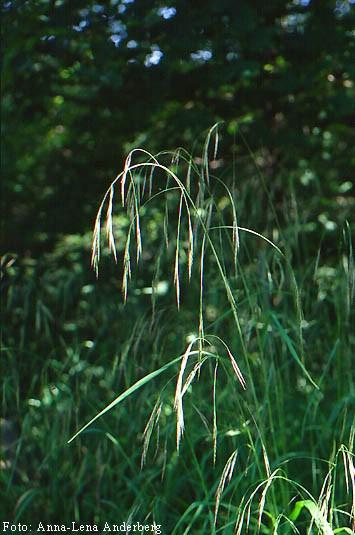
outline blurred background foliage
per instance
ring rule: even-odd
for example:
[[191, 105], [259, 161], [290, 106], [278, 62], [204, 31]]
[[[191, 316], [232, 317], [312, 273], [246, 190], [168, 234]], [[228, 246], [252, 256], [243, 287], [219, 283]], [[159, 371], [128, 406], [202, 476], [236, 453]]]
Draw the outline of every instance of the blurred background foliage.
[[[2, 191], [2, 400], [4, 437], [8, 425], [14, 438], [4, 438], [3, 484], [6, 489], [0, 507], [14, 518], [40, 518], [46, 508], [48, 521], [67, 517], [88, 520], [128, 515], [138, 509], [173, 528], [194, 498], [201, 474], [188, 447], [200, 446], [204, 410], [210, 411], [210, 385], [198, 385], [199, 409], [189, 416], [197, 422], [179, 460], [174, 452], [174, 422], [171, 395], [173, 385], [168, 383], [162, 416], [165, 423], [148, 476], [139, 471], [142, 433], [156, 399], [156, 386], [147, 386], [139, 400], [133, 398], [70, 449], [64, 444], [71, 434], [110, 400], [144, 374], [164, 364], [166, 357], [181, 354], [198, 320], [198, 279], [183, 295], [183, 309], [176, 311], [171, 271], [172, 261], [161, 252], [161, 284], [152, 316], [151, 293], [157, 255], [162, 241], [159, 199], [146, 209], [145, 260], [135, 272], [127, 305], [121, 300], [121, 263], [117, 267], [104, 250], [102, 272], [98, 282], [90, 269], [91, 233], [98, 205], [110, 182], [123, 167], [127, 152], [138, 146], [153, 152], [183, 147], [192, 153], [196, 166], [201, 164], [206, 131], [221, 120], [219, 150], [210, 167], [235, 194], [241, 224], [263, 233], [288, 252], [303, 297], [305, 338], [311, 355], [310, 370], [318, 378], [330, 374], [327, 395], [311, 391], [301, 376], [293, 383], [287, 352], [269, 314], [273, 306], [294, 334], [297, 320], [289, 290], [280, 282], [277, 291], [267, 283], [269, 272], [281, 281], [287, 275], [258, 240], [240, 253], [246, 285], [236, 288], [262, 419], [273, 403], [283, 405], [264, 433], [272, 432], [271, 451], [280, 460], [310, 447], [319, 458], [329, 459], [333, 442], [343, 440], [350, 425], [349, 401], [353, 392], [351, 370], [351, 312], [352, 276], [351, 221], [355, 205], [353, 180], [354, 146], [354, 9], [352, 0], [218, 0], [161, 2], [152, 0], [114, 0], [97, 2], [85, 0], [1, 1], [3, 50], [2, 79], [3, 176]], [[222, 441], [221, 467], [241, 437], [250, 440], [248, 409], [234, 406], [226, 393], [221, 395], [228, 446]], [[216, 268], [212, 262], [206, 268], [209, 305], [205, 312], [215, 334], [227, 334], [238, 351], [231, 320], [219, 321], [228, 306], [216, 281]], [[269, 375], [258, 377], [261, 356], [275, 356], [285, 393], [272, 392]], [[319, 487], [316, 473], [297, 463], [289, 476], [300, 476], [304, 485]], [[115, 217], [119, 257], [129, 220], [121, 211]], [[206, 432], [209, 453], [200, 463], [211, 462], [211, 436]], [[245, 398], [252, 411], [257, 400], [247, 393]], [[215, 191], [222, 212], [227, 198]], [[164, 488], [160, 491], [160, 477], [166, 469]], [[225, 380], [225, 391], [236, 387]], [[241, 457], [248, 460], [247, 445]]]
[[5, 249], [28, 254], [47, 252], [62, 235], [81, 233], [91, 228], [98, 200], [123, 163], [123, 159], [131, 148], [142, 146], [153, 152], [183, 146], [189, 150], [203, 141], [205, 130], [218, 121], [225, 121], [223, 152], [219, 158], [228, 162], [235, 157], [239, 176], [255, 176], [255, 166], [250, 164], [250, 153], [238, 134], [243, 133], [276, 201], [280, 202], [286, 185], [290, 185], [307, 204], [299, 222], [311, 232], [339, 226], [353, 207], [351, 198], [350, 155], [353, 143], [351, 125], [354, 118], [354, 55], [352, 2], [331, 0], [251, 2], [228, 0], [217, 2], [182, 1], [170, 6], [159, 2], [32, 1], [2, 2], [4, 55], [2, 79], [4, 136], [3, 150], [5, 212]]

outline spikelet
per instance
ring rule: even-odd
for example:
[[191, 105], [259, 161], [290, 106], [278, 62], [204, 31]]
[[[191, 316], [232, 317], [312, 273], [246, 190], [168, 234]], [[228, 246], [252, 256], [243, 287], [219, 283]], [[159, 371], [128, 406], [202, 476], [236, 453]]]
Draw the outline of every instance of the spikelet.
[[128, 155], [125, 161], [124, 169], [121, 180], [121, 199], [122, 205], [124, 208], [125, 202], [125, 185], [126, 181], [127, 173], [130, 167], [132, 155], [132, 150]]
[[141, 467], [142, 469], [145, 463], [151, 437], [154, 428], [157, 424], [159, 420], [162, 408], [162, 404], [159, 399], [154, 406], [153, 410], [147, 423], [143, 433], [143, 438], [144, 438], [142, 455], [141, 460]]
[[124, 302], [126, 302], [127, 298], [128, 286], [128, 281], [131, 277], [130, 255], [130, 237], [131, 233], [129, 230], [128, 234], [124, 253], [124, 268], [123, 273], [122, 290], [124, 298]]
[[222, 475], [217, 488], [216, 495], [216, 500], [214, 520], [215, 524], [216, 524], [218, 512], [220, 504], [220, 500], [224, 489], [226, 484], [230, 482], [233, 474], [238, 454], [238, 450], [235, 450], [230, 456], [227, 461], [223, 470]]
[[92, 246], [91, 264], [96, 274], [96, 277], [98, 277], [98, 269], [100, 257], [100, 243], [101, 221], [101, 210], [99, 210], [95, 222], [93, 237]]
[[184, 430], [184, 425], [183, 402], [183, 378], [184, 374], [187, 364], [188, 359], [190, 355], [192, 347], [196, 340], [193, 340], [188, 346], [184, 354], [182, 359], [178, 378], [176, 387], [174, 403], [174, 408], [177, 414], [177, 423], [176, 436], [177, 450], [179, 450], [180, 443]]
[[180, 199], [179, 205], [178, 222], [177, 230], [176, 247], [175, 254], [174, 277], [174, 282], [176, 289], [176, 298], [178, 310], [180, 307], [180, 284], [179, 267], [180, 245], [180, 233], [181, 225], [182, 207], [182, 203], [183, 197], [181, 194]]
[[114, 186], [112, 184], [110, 188], [110, 193], [107, 210], [106, 219], [106, 233], [109, 245], [109, 248], [113, 255], [116, 263], [117, 263], [117, 255], [116, 251], [114, 235], [113, 230], [112, 209], [113, 209]]

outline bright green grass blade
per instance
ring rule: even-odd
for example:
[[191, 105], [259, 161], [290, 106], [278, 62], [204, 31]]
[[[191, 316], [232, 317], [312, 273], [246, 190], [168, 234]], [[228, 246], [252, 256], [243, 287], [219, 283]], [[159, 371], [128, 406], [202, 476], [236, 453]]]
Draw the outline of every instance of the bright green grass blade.
[[[181, 360], [183, 357], [182, 355], [171, 361], [160, 368], [150, 373], [144, 377], [139, 380], [121, 394], [116, 398], [77, 432], [72, 436], [68, 442], [68, 444], [72, 442], [75, 438], [91, 425], [92, 423], [132, 394], [137, 390], [156, 377]], [[198, 353], [197, 351], [191, 353]]]
[[316, 525], [318, 529], [320, 529], [323, 535], [333, 535], [334, 533], [330, 525], [320, 509], [312, 500], [305, 500], [296, 502], [295, 506], [289, 518], [293, 521], [297, 520], [301, 512], [304, 508], [307, 509]]

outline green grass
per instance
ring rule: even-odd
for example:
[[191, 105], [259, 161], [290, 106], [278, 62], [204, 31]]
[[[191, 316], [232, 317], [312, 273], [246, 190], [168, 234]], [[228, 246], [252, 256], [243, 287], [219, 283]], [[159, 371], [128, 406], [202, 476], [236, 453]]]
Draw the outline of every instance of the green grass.
[[[65, 238], [52, 253], [34, 261], [4, 256], [2, 358], [3, 460], [1, 474], [1, 518], [26, 522], [112, 522], [135, 521], [162, 524], [164, 533], [280, 533], [350, 533], [354, 511], [353, 419], [354, 409], [352, 306], [354, 279], [350, 225], [331, 234], [338, 251], [330, 256], [323, 251], [321, 240], [309, 238], [299, 223], [308, 211], [300, 204], [297, 215], [283, 214], [261, 177], [258, 189], [254, 181], [231, 184], [230, 174], [215, 177], [209, 162], [217, 157], [217, 126], [209, 132], [202, 157], [197, 160], [181, 150], [173, 154], [163, 153], [154, 157], [143, 151], [130, 153], [124, 169], [107, 191], [96, 220], [92, 262], [99, 277], [97, 282], [87, 268], [90, 252], [90, 236]], [[265, 225], [260, 223], [267, 202]], [[285, 184], [284, 199], [290, 195]], [[110, 262], [110, 252], [118, 264]]]

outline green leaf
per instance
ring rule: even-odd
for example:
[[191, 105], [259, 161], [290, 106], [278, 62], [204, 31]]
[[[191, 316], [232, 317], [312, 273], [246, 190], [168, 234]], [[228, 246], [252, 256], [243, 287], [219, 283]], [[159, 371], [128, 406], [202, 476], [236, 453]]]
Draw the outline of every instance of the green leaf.
[[307, 509], [316, 525], [318, 529], [322, 531], [323, 535], [333, 535], [334, 533], [330, 525], [320, 509], [316, 503], [310, 500], [297, 501], [290, 516], [290, 520], [295, 521], [299, 516], [301, 512], [304, 508]]
[[132, 394], [146, 384], [159, 375], [178, 362], [182, 359], [182, 355], [171, 361], [160, 368], [150, 373], [144, 377], [139, 380], [126, 390], [122, 393], [94, 417], [70, 438], [68, 444], [70, 443], [85, 430], [95, 421]]

